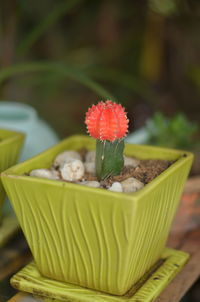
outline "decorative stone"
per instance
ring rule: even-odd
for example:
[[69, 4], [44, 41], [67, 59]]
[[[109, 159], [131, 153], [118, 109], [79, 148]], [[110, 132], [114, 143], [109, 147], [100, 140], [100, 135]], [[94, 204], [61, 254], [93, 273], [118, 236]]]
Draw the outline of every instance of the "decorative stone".
[[122, 188], [123, 188], [123, 192], [128, 193], [135, 192], [142, 188], [143, 188], [144, 184], [135, 178], [131, 177], [121, 182]]
[[140, 160], [130, 157], [124, 156], [124, 166], [133, 166], [135, 168], [139, 165], [140, 161]]
[[32, 170], [29, 175], [33, 177], [38, 177], [50, 179], [59, 179], [58, 173], [57, 171], [53, 171], [48, 169], [34, 169], [36, 170]]
[[82, 161], [77, 159], [72, 159], [63, 163], [61, 167], [60, 166], [60, 171], [62, 178], [63, 179], [69, 181], [75, 181], [79, 180], [83, 177], [85, 170], [84, 165]]
[[123, 192], [123, 190], [122, 186], [120, 182], [115, 182], [110, 186], [112, 187], [108, 188], [108, 190], [116, 192]]
[[95, 162], [96, 152], [94, 151], [88, 151], [86, 154], [85, 158], [85, 162]]
[[70, 160], [75, 159], [82, 160], [81, 157], [81, 156], [78, 152], [74, 151], [65, 151], [57, 155], [55, 159], [53, 164], [55, 167], [59, 167], [63, 165], [66, 162]]
[[82, 181], [84, 182], [79, 182], [79, 184], [91, 187], [99, 188], [100, 187], [100, 183], [97, 181]]
[[[82, 185], [98, 188], [101, 187], [100, 182], [92, 180], [88, 181], [84, 179], [85, 173], [89, 173], [94, 176], [96, 172], [95, 165], [95, 158], [96, 152], [92, 150], [87, 152], [85, 158], [85, 162], [81, 161], [81, 156], [78, 152], [71, 150], [68, 151], [65, 151], [57, 155], [55, 159], [51, 168], [47, 169], [36, 169], [31, 171], [29, 175], [33, 177], [38, 177], [57, 180], [61, 180], [72, 181]], [[131, 177], [121, 182], [114, 182], [111, 186], [106, 188], [110, 191], [117, 192], [122, 192], [129, 193], [134, 192], [142, 188], [144, 184], [135, 178]], [[125, 166], [132, 166], [135, 168], [140, 164], [140, 160], [126, 156], [124, 156], [124, 162]]]
[[84, 163], [85, 169], [85, 171], [88, 173], [95, 174], [95, 162], [86, 162]]

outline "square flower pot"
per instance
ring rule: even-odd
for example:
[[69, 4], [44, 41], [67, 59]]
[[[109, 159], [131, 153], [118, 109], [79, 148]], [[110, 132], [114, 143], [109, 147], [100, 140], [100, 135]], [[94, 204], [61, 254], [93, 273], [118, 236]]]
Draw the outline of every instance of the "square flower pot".
[[53, 160], [58, 153], [68, 149], [78, 150], [84, 147], [90, 150], [95, 148], [95, 141], [85, 136], [72, 136], [44, 152], [4, 172], [2, 176], [4, 186], [13, 206], [34, 257], [37, 266], [41, 274], [49, 278], [71, 283], [117, 295], [122, 295], [148, 271], [160, 257], [164, 249], [170, 226], [176, 210], [180, 196], [192, 162], [193, 155], [187, 152], [148, 146], [126, 145], [125, 154], [143, 159], [159, 159], [176, 160], [171, 166], [138, 192], [132, 193], [120, 193], [59, 181], [31, 177], [24, 175], [33, 169], [50, 167]]
[[[23, 143], [24, 138], [24, 134], [4, 129], [0, 129], [0, 173], [6, 169], [7, 169], [16, 163]], [[5, 192], [0, 177], [0, 218], [2, 215], [2, 208], [5, 197]]]

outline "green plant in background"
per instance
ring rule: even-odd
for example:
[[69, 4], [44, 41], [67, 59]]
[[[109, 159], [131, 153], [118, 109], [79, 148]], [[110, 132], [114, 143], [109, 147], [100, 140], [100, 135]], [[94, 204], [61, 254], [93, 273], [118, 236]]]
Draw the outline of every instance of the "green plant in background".
[[149, 139], [148, 140], [148, 144], [152, 144], [162, 146], [176, 148], [196, 149], [200, 147], [200, 144], [197, 142], [196, 137], [199, 129], [197, 123], [188, 120], [186, 116], [182, 113], [177, 114], [171, 118], [167, 118], [160, 112], [156, 112], [151, 120], [147, 121], [145, 128], [148, 134]]
[[[30, 5], [26, 0], [17, 1], [7, 0], [4, 4], [0, 3], [0, 51], [0, 99], [10, 99], [28, 103], [34, 107], [58, 132], [61, 137], [73, 133], [82, 132], [82, 118], [87, 107], [91, 105], [92, 99], [97, 97], [105, 99], [109, 98], [113, 100], [122, 99], [125, 106], [131, 106], [140, 98], [155, 108], [156, 95], [147, 81], [142, 79], [138, 66], [142, 37], [143, 24], [139, 25], [140, 21], [138, 14], [138, 5], [130, 1], [124, 6], [122, 1], [116, 2], [112, 0], [107, 5], [107, 1], [63, 0], [56, 1], [51, 0], [37, 1]], [[118, 30], [118, 23], [128, 20], [132, 23], [133, 19], [137, 26], [123, 26], [122, 33]], [[109, 19], [112, 24], [105, 27], [105, 21]], [[104, 12], [109, 14], [109, 18], [103, 17]], [[141, 13], [144, 7], [139, 5]], [[69, 123], [66, 125], [66, 118]]]
[[[123, 100], [123, 105], [129, 109], [129, 115], [134, 115], [136, 106], [142, 106], [148, 109], [157, 110], [162, 92], [156, 89], [163, 82], [162, 77], [164, 71], [166, 79], [170, 77], [174, 83], [180, 76], [171, 77], [172, 68], [165, 68], [165, 50], [170, 54], [169, 59], [177, 53], [167, 48], [173, 40], [173, 28], [177, 28], [182, 15], [190, 18], [188, 11], [187, 0], [181, 2], [177, 0], [162, 0], [134, 1], [128, 0], [125, 6], [122, 0], [99, 1], [73, 0], [35, 0], [32, 4], [24, 0], [17, 1], [9, 0], [0, 2], [0, 98], [5, 99], [10, 99], [28, 103], [36, 108], [43, 117], [52, 124], [61, 136], [79, 132], [82, 132], [82, 120], [85, 111], [95, 97], [117, 99]], [[173, 96], [173, 90], [178, 91], [177, 84], [169, 87], [169, 96], [168, 109], [174, 101]], [[188, 49], [183, 46], [180, 38], [181, 46], [177, 43], [177, 48], [180, 52], [187, 53]], [[182, 109], [186, 111], [187, 101], [184, 109], [182, 98], [178, 96], [175, 103], [181, 102]], [[182, 75], [185, 71], [178, 65], [173, 72], [181, 70]], [[172, 35], [168, 34], [169, 30], [168, 25], [172, 26]], [[181, 91], [188, 85], [181, 85]], [[138, 123], [138, 127], [143, 123], [144, 119]], [[176, 17], [177, 25], [173, 23]], [[66, 117], [69, 123], [66, 127]], [[186, 83], [188, 79], [185, 72]], [[179, 61], [174, 58], [175, 63]], [[194, 93], [192, 99], [194, 104]], [[187, 93], [182, 93], [188, 97]]]
[[[106, 77], [109, 60], [107, 52], [102, 49], [96, 49], [95, 45], [91, 46], [79, 46], [80, 36], [73, 33], [80, 25], [79, 23], [69, 27], [65, 27], [57, 31], [57, 29], [63, 21], [64, 17], [70, 19], [70, 15], [77, 12], [81, 15], [79, 11], [80, 6], [84, 8], [90, 19], [90, 14], [95, 12], [98, 16], [98, 10], [102, 7], [97, 1], [91, 6], [86, 1], [80, 0], [70, 0], [66, 1], [60, 0], [55, 3], [51, 1], [44, 1], [42, 5], [37, 0], [33, 8], [33, 12], [39, 15], [33, 17], [32, 10], [29, 23], [34, 23], [25, 30], [22, 23], [22, 29], [19, 33], [19, 40], [18, 44], [13, 43], [7, 46], [11, 49], [9, 59], [3, 50], [0, 54], [0, 64], [1, 68], [0, 73], [0, 88], [2, 88], [2, 77], [7, 73], [6, 81], [13, 79], [18, 81], [14, 76], [18, 74], [36, 73], [35, 77], [31, 78], [32, 83], [36, 83], [35, 78], [39, 81], [44, 84], [44, 76], [39, 74], [45, 70], [49, 71], [49, 67], [42, 67], [48, 64], [61, 64], [67, 71], [60, 73], [56, 67], [53, 78], [51, 73], [45, 76], [47, 85], [40, 87], [51, 91], [60, 89], [60, 83], [66, 83], [66, 74], [71, 68], [75, 68], [77, 72], [73, 72], [71, 79], [76, 81], [77, 77], [79, 78], [78, 82], [95, 92], [98, 95], [102, 97], [111, 97], [117, 99], [105, 88], [105, 84], [100, 84], [98, 78], [102, 80], [99, 71], [99, 67], [103, 68], [104, 78], [109, 81], [116, 83], [123, 82], [122, 86], [129, 86], [131, 90], [139, 94], [147, 96], [149, 90], [147, 86], [145, 87], [146, 95], [144, 92], [142, 81], [131, 75], [122, 75], [119, 69], [114, 70], [114, 76], [110, 79]], [[53, 57], [60, 51], [59, 60], [53, 60], [49, 56], [49, 52], [47, 48], [44, 49], [46, 60], [40, 59], [41, 55], [37, 48], [37, 43], [45, 41], [46, 37], [50, 36], [53, 41], [57, 39], [57, 34], [60, 38], [58, 46], [52, 45], [54, 52]], [[26, 18], [29, 17], [30, 9], [26, 2], [22, 1], [16, 4], [12, 7], [12, 23], [15, 23], [18, 9], [20, 12], [21, 23], [22, 22], [27, 22]], [[9, 40], [15, 41], [15, 37], [11, 26], [3, 20], [0, 23], [1, 32], [0, 35], [0, 42], [4, 40], [4, 32], [8, 32]], [[8, 5], [2, 5], [2, 13], [5, 9], [5, 15], [7, 15], [8, 9], [12, 4], [12, 0], [8, 0]], [[32, 86], [27, 80], [26, 85]], [[131, 85], [123, 83], [130, 81]], [[17, 54], [15, 60], [13, 53]], [[40, 60], [34, 60], [36, 56]], [[83, 33], [86, 28], [82, 28]], [[69, 39], [70, 43], [66, 43]], [[33, 57], [33, 60], [28, 59]], [[53, 29], [52, 33], [49, 31]]]
[[148, 3], [150, 8], [154, 11], [161, 14], [166, 15], [170, 15], [176, 12], [177, 12], [178, 8], [177, 6], [178, 6], [177, 0], [161, 0], [163, 1], [157, 0], [149, 0]]
[[[33, 55], [35, 58], [34, 50], [34, 46], [41, 38], [45, 38], [45, 34], [48, 34], [49, 30], [59, 22], [65, 16], [70, 14], [73, 9], [77, 9], [83, 0], [71, 0], [67, 1], [59, 1], [55, 6], [50, 1], [49, 5], [54, 7], [49, 9], [46, 13], [33, 28], [25, 32], [25, 37], [22, 38], [16, 46], [16, 49], [12, 49], [8, 60], [6, 53], [4, 51], [0, 52], [0, 90], [4, 85], [5, 83], [13, 79], [17, 75], [35, 74], [36, 78], [40, 77], [41, 72], [43, 79], [45, 71], [47, 74], [46, 78], [52, 79], [52, 73], [54, 76], [54, 81], [53, 86], [49, 80], [48, 87], [46, 85], [46, 89], [52, 92], [52, 85], [56, 91], [60, 86], [56, 80], [58, 77], [58, 81], [66, 82], [67, 79], [77, 82], [89, 89], [93, 91], [98, 95], [102, 97], [113, 97], [110, 92], [95, 80], [86, 74], [82, 68], [66, 61], [66, 58], [61, 58], [62, 62], [49, 60], [48, 55], [47, 56], [47, 60], [27, 61], [26, 54]], [[28, 7], [23, 1], [19, 4], [15, 4], [12, 13], [13, 23], [16, 18], [17, 8], [24, 18], [24, 12], [28, 13]], [[4, 27], [4, 20], [0, 22], [0, 38], [5, 39], [3, 35]], [[12, 33], [12, 28], [8, 23], [8, 28], [5, 29], [12, 36], [12, 40], [14, 40]], [[16, 50], [18, 62], [13, 61], [12, 53]], [[2, 10], [8, 9], [9, 5], [6, 7], [2, 6]], [[35, 6], [36, 10], [40, 7], [39, 3]], [[26, 86], [31, 86], [31, 83], [26, 82]], [[67, 56], [72, 52], [69, 48]], [[13, 48], [15, 45], [8, 45]], [[12, 1], [8, 0], [8, 4]], [[48, 2], [44, 5], [48, 5]], [[2, 95], [4, 97], [3, 90]]]
[[11, 77], [17, 75], [19, 75], [29, 73], [37, 73], [35, 74], [47, 72], [53, 74], [57, 74], [66, 79], [67, 78], [79, 83], [92, 90], [98, 94], [105, 97], [112, 97], [112, 95], [107, 90], [102, 87], [102, 85], [93, 80], [81, 71], [80, 69], [74, 68], [74, 66], [70, 66], [69, 64], [62, 64], [58, 62], [48, 62], [50, 61], [45, 62], [45, 61], [38, 62], [34, 61], [36, 62], [29, 62], [20, 64], [16, 64], [6, 68], [0, 70], [0, 85], [5, 81]]

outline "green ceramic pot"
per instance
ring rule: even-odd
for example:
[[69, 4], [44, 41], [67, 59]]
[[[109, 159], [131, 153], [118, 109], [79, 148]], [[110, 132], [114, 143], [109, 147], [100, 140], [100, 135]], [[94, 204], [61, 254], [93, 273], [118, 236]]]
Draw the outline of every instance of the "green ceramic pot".
[[147, 272], [160, 257], [165, 246], [171, 223], [177, 207], [180, 196], [192, 162], [193, 155], [187, 152], [148, 146], [126, 145], [125, 154], [143, 159], [158, 159], [177, 160], [169, 168], [138, 192], [132, 193], [120, 193], [58, 181], [31, 177], [24, 175], [33, 169], [49, 167], [57, 154], [68, 149], [78, 150], [83, 147], [95, 149], [95, 140], [84, 136], [74, 136], [66, 139], [53, 147], [33, 158], [15, 166], [3, 173], [2, 178], [7, 193], [12, 203], [35, 260], [37, 267], [43, 275], [51, 278], [118, 295], [122, 295]]
[[[1, 172], [15, 164], [18, 158], [24, 139], [24, 134], [4, 129], [0, 129], [0, 172]], [[5, 192], [0, 178], [0, 218], [2, 215], [2, 208], [5, 197]]]

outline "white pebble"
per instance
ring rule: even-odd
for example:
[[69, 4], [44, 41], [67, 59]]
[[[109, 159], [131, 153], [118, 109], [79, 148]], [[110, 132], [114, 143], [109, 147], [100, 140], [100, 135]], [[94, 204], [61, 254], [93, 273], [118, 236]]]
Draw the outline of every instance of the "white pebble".
[[97, 181], [82, 181], [84, 182], [79, 182], [79, 184], [92, 187], [99, 188], [100, 187], [100, 183]]
[[134, 192], [135, 192], [140, 189], [144, 186], [144, 184], [135, 178], [131, 177], [121, 182], [122, 188], [123, 188], [123, 192], [127, 193]]
[[58, 175], [55, 173], [56, 171], [55, 172], [47, 169], [34, 169], [36, 170], [32, 170], [29, 175], [33, 177], [38, 177], [50, 179], [59, 179]]
[[70, 181], [74, 181], [79, 180], [83, 177], [85, 170], [84, 165], [81, 160], [76, 159], [72, 159], [63, 163], [61, 167], [60, 168], [61, 175], [64, 180]]
[[95, 162], [86, 162], [84, 163], [85, 169], [85, 171], [88, 173], [95, 174]]
[[124, 166], [133, 166], [134, 168], [138, 166], [140, 162], [139, 160], [131, 157], [124, 156]]
[[72, 159], [76, 159], [81, 160], [81, 157], [79, 153], [75, 151], [65, 151], [57, 155], [54, 161], [53, 165], [56, 167], [58, 167], [64, 164], [64, 162], [65, 162]]
[[85, 158], [85, 162], [95, 162], [96, 152], [94, 151], [88, 151], [86, 154]]
[[120, 182], [114, 182], [108, 190], [116, 192], [123, 192], [122, 186]]

